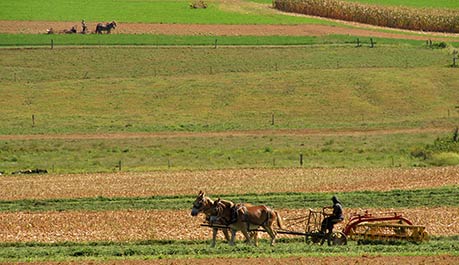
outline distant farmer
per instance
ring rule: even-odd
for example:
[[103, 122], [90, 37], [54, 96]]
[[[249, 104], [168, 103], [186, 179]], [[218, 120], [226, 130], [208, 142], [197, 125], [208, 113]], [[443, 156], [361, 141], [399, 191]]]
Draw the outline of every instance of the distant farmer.
[[82, 34], [86, 34], [87, 32], [87, 26], [84, 19], [83, 19], [81, 23], [82, 25]]
[[332, 233], [334, 224], [338, 223], [344, 220], [343, 209], [341, 203], [336, 196], [332, 197], [333, 204], [332, 209], [333, 207], [333, 214], [325, 218], [324, 219], [321, 225], [321, 232], [323, 233], [327, 233], [325, 232]]

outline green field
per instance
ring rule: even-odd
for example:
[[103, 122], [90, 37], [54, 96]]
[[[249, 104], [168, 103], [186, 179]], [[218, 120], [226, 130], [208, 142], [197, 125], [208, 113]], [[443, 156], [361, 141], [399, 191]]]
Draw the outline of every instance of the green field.
[[[412, 152], [433, 142], [435, 138], [446, 133], [419, 132], [382, 135], [358, 136], [333, 135], [325, 136], [284, 136], [280, 135], [250, 136], [181, 137], [171, 138], [108, 139], [52, 140], [0, 141], [1, 170], [8, 173], [24, 168], [39, 168], [46, 169], [51, 173], [113, 172], [118, 170], [118, 164], [121, 160], [123, 171], [179, 170], [188, 169], [251, 168], [278, 168], [299, 166], [299, 154], [303, 155], [304, 161], [302, 166], [311, 168], [320, 167], [328, 168], [341, 167], [347, 168], [382, 167], [400, 167], [427, 166], [436, 161], [428, 161], [412, 156]], [[457, 160], [440, 163], [446, 166], [450, 163], [455, 164]]]
[[[79, 21], [83, 19], [90, 21], [108, 21], [115, 20], [119, 22], [169, 23], [200, 24], [309, 24], [313, 23], [326, 24], [337, 24], [328, 21], [312, 18], [279, 15], [265, 7], [271, 5], [271, 1], [265, 0], [249, 1], [245, 0], [237, 3], [229, 3], [211, 0], [206, 1], [210, 6], [206, 9], [190, 9], [189, 1], [179, 0], [147, 0], [137, 1], [121, 0], [115, 1], [103, 0], [91, 1], [87, 0], [79, 1], [73, 0], [69, 1], [49, 0], [40, 1], [25, 0], [21, 1], [0, 1], [0, 20], [60, 21]], [[419, 1], [413, 0], [382, 0], [378, 1], [360, 0], [348, 0], [366, 3], [388, 5], [415, 7], [444, 8], [454, 9], [459, 7], [459, 2], [451, 0], [432, 1], [426, 0]]]
[[[53, 47], [70, 46], [103, 46], [107, 45], [126, 46], [205, 46], [213, 47], [232, 46], [252, 46], [267, 45], [276, 46], [322, 45], [326, 44], [331, 45], [344, 45], [355, 46], [358, 38], [361, 45], [370, 46], [370, 37], [364, 37], [343, 35], [311, 36], [191, 36], [169, 35], [131, 34], [91, 35], [61, 35], [57, 34], [53, 35], [37, 34], [0, 34], [0, 46], [7, 47], [15, 47], [43, 46], [51, 48], [51, 42]], [[422, 46], [429, 39], [426, 36], [425, 40], [402, 40], [378, 38], [371, 38], [379, 45], [413, 45]], [[458, 39], [451, 36], [450, 40], [450, 44], [456, 48]], [[442, 43], [438, 41], [433, 43], [435, 45]]]
[[[215, 197], [223, 197], [228, 200], [236, 202], [250, 202], [257, 205], [263, 204], [279, 209], [300, 209], [311, 208], [316, 209], [328, 204], [331, 196], [336, 194], [342, 200], [346, 202], [346, 208], [353, 208], [367, 209], [372, 208], [389, 208], [402, 209], [418, 207], [458, 207], [459, 203], [455, 197], [459, 190], [459, 186], [454, 187], [447, 187], [413, 190], [394, 190], [385, 192], [367, 191], [332, 193], [277, 193], [255, 194], [223, 194], [215, 195]], [[159, 210], [188, 210], [192, 204], [196, 197], [194, 196], [183, 195], [181, 196], [163, 196], [145, 197], [111, 198], [99, 197], [93, 198], [59, 199], [40, 200], [36, 199], [7, 201], [0, 201], [0, 212], [24, 212], [69, 211], [109, 211], [130, 209]]]
[[[2, 60], [0, 89], [5, 96], [0, 99], [4, 114], [0, 119], [0, 134], [28, 134], [84, 132], [106, 132], [211, 131], [280, 128], [317, 128], [416, 127], [444, 120], [443, 124], [448, 125], [448, 109], [453, 118], [457, 92], [449, 88], [457, 86], [457, 80], [452, 77], [457, 69], [448, 67], [452, 56], [445, 50], [433, 50], [422, 47], [382, 47], [377, 49], [346, 47], [318, 47], [300, 48], [225, 48], [219, 49], [197, 48], [101, 48], [1, 50]], [[31, 126], [31, 114], [35, 114], [35, 127]], [[276, 116], [275, 124], [270, 123], [272, 114]], [[268, 99], [277, 94], [273, 101]]]
[[[322, 44], [288, 47], [206, 47], [149, 47], [105, 48], [95, 47], [55, 49], [1, 49], [0, 86], [2, 113], [0, 120], [0, 135], [93, 133], [211, 132], [278, 129], [319, 129], [356, 130], [443, 127], [452, 133], [458, 116], [456, 109], [457, 88], [456, 69], [448, 66], [451, 59], [450, 49], [430, 49], [421, 42], [385, 44], [372, 49], [368, 47], [355, 48], [355, 44], [343, 42], [335, 44]], [[107, 140], [37, 140], [0, 142], [1, 167], [3, 171], [11, 172], [23, 168], [46, 168], [55, 172], [105, 172], [113, 170], [118, 161], [122, 161], [126, 171], [154, 170], [167, 168], [182, 169], [265, 167], [296, 167], [299, 153], [303, 153], [308, 162], [303, 166], [314, 167], [416, 166], [425, 163], [410, 155], [413, 148], [425, 146], [444, 133], [420, 132], [415, 133], [375, 136], [287, 136], [279, 135], [197, 138], [193, 137]], [[319, 38], [312, 41], [324, 43], [328, 40]]]
[[180, 0], [146, 0], [138, 1], [120, 0], [116, 1], [104, 0], [85, 0], [81, 1], [73, 0], [69, 1], [49, 0], [40, 1], [28, 0], [22, 1], [0, 1], [0, 20], [21, 20], [44, 21], [81, 21], [82, 18], [88, 21], [101, 21], [134, 22], [157, 23], [212, 24], [290, 24], [313, 23], [330, 23], [316, 19], [295, 17], [276, 14], [267, 8], [248, 6], [244, 0], [239, 8], [234, 9], [232, 4], [218, 2], [216, 1], [207, 1], [210, 6], [206, 9], [193, 9], [189, 7], [190, 1]]
[[[370, 48], [369, 37], [333, 35], [323, 37], [265, 36], [173, 36], [140, 34], [84, 35], [0, 34], [0, 175], [33, 168], [47, 169], [51, 174], [109, 172], [123, 172], [176, 171], [245, 168], [381, 168], [394, 167], [408, 168], [459, 165], [459, 143], [454, 130], [458, 125], [459, 88], [458, 67], [451, 67], [459, 44], [435, 41], [431, 47], [424, 41], [373, 38], [377, 46]], [[301, 237], [293, 239], [281, 238], [274, 248], [263, 239], [259, 247], [248, 246], [239, 241], [234, 248], [219, 242], [216, 248], [209, 248], [209, 240], [182, 241], [176, 240], [62, 242], [51, 237], [45, 242], [0, 242], [0, 262], [55, 261], [95, 261], [140, 260], [186, 259], [192, 263], [195, 258], [320, 257], [427, 256], [459, 255], [458, 234], [445, 236], [432, 236], [430, 241], [421, 243], [399, 242], [365, 245], [353, 242], [341, 247], [306, 245]], [[105, 21], [157, 23], [212, 24], [338, 24], [318, 19], [282, 15], [266, 7], [272, 3], [268, 0], [208, 1], [210, 8], [197, 10], [189, 8], [189, 1], [145, 0], [0, 1], [0, 20], [61, 21]], [[422, 208], [432, 212], [435, 207], [458, 207], [459, 186], [453, 186], [405, 190], [302, 193], [296, 192], [252, 193], [242, 190], [236, 194], [212, 194], [229, 200], [269, 205], [281, 209], [320, 208], [329, 204], [331, 195], [337, 194], [347, 208], [397, 209]], [[145, 210], [188, 210], [195, 197], [189, 195], [137, 197], [105, 197], [37, 199], [27, 193], [28, 199], [0, 201], [0, 213], [7, 215], [25, 213], [37, 216], [52, 213]], [[352, 0], [361, 2], [422, 8], [459, 8], [459, 1], [378, 1]], [[357, 37], [363, 45], [356, 48]], [[305, 162], [299, 166], [300, 154]], [[23, 181], [19, 174], [14, 180]], [[50, 222], [43, 226], [55, 227]], [[89, 234], [93, 231], [77, 231]]]
[[258, 247], [244, 245], [240, 243], [233, 247], [223, 244], [217, 244], [216, 248], [205, 247], [210, 243], [206, 241], [155, 241], [123, 242], [98, 242], [76, 243], [69, 242], [61, 243], [10, 243], [0, 244], [0, 261], [60, 261], [109, 260], [147, 260], [156, 259], [161, 260], [169, 258], [185, 258], [189, 259], [196, 258], [239, 258], [244, 257], [248, 258], [269, 257], [279, 258], [284, 257], [310, 257], [339, 256], [352, 257], [380, 255], [391, 256], [412, 256], [451, 255], [458, 252], [457, 237], [436, 237], [426, 243], [416, 244], [405, 242], [389, 245], [357, 245], [354, 241], [345, 246], [332, 247], [304, 244], [303, 238], [293, 239], [279, 239], [276, 247], [272, 247], [263, 239]]

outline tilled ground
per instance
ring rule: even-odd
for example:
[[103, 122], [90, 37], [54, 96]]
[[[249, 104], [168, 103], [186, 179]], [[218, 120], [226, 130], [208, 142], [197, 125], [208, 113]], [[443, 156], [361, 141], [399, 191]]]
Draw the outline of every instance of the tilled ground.
[[[451, 40], [444, 37], [457, 37], [459, 34], [449, 34], [429, 33], [429, 35], [420, 32], [416, 35], [403, 34], [399, 31], [385, 32], [381, 31], [369, 30], [369, 26], [359, 25], [367, 28], [343, 27], [313, 24], [295, 25], [215, 25], [193, 24], [159, 24], [137, 23], [118, 23], [119, 26], [113, 31], [113, 34], [151, 34], [174, 35], [195, 35], [218, 36], [320, 36], [336, 34], [369, 37], [377, 37], [401, 39], [407, 39], [424, 40], [427, 38], [434, 40]], [[74, 26], [81, 30], [80, 22], [31, 21], [0, 21], [0, 33], [19, 34], [44, 34], [51, 28], [57, 33], [67, 30]], [[97, 22], [87, 22], [88, 28], [93, 31], [96, 26]]]
[[392, 168], [370, 169], [310, 169], [296, 168], [274, 169], [240, 169], [197, 171], [164, 171], [140, 173], [78, 174], [17, 175], [1, 176], [0, 181], [2, 188], [0, 200], [40, 199], [77, 198], [102, 196], [107, 197], [139, 197], [165, 195], [196, 195], [201, 189], [209, 195], [216, 194], [228, 194], [282, 192], [343, 192], [368, 190], [373, 191], [385, 191], [397, 189], [405, 190], [459, 185], [459, 167], [438, 167], [434, 168], [419, 168], [397, 169]]
[[[0, 213], [0, 242], [54, 242], [117, 241], [158, 240], [204, 240], [211, 238], [211, 228], [199, 226], [203, 221], [203, 216], [191, 217], [190, 211], [156, 210], [123, 210], [121, 211], [95, 211], [31, 212]], [[457, 218], [459, 214], [459, 208], [453, 207], [449, 208], [443, 207], [441, 208], [421, 208], [407, 209], [403, 211], [404, 215], [415, 224], [425, 226], [429, 235], [459, 235], [459, 222]], [[284, 228], [293, 231], [305, 231], [305, 220], [294, 220], [308, 215], [306, 210], [279, 209], [279, 213], [283, 218]], [[339, 230], [343, 228], [351, 213], [362, 212], [362, 209], [346, 209], [347, 219], [335, 228]], [[369, 209], [375, 216], [377, 212], [393, 212], [393, 209]], [[262, 233], [261, 237], [267, 238], [267, 234]], [[218, 239], [223, 239], [221, 232]], [[279, 235], [284, 238], [288, 235]]]

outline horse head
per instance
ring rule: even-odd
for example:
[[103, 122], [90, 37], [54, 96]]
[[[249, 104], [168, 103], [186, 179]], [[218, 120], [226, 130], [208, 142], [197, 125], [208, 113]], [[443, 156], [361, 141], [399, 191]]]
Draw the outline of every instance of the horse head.
[[212, 205], [212, 206], [209, 211], [210, 216], [209, 220], [212, 224], [214, 222], [223, 221], [223, 223], [228, 223], [231, 221], [231, 217], [233, 210], [234, 205], [235, 204], [230, 201], [225, 200], [221, 200], [219, 197]]
[[208, 211], [211, 207], [213, 203], [213, 202], [210, 198], [206, 197], [204, 192], [200, 191], [197, 197], [193, 203], [193, 205], [191, 213], [192, 216], [197, 216], [199, 213]]

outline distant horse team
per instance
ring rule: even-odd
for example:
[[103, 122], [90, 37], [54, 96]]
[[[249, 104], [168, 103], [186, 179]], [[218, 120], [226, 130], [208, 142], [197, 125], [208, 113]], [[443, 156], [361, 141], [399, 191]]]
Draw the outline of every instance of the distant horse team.
[[[61, 33], [66, 34], [75, 34], [77, 33], [86, 34], [90, 33], [84, 20], [82, 20], [81, 25], [82, 23], [82, 28], [81, 32], [78, 32], [77, 27], [76, 25], [71, 27], [70, 29], [65, 29], [61, 31], [57, 31], [57, 32], [52, 28], [47, 29], [47, 34]], [[117, 25], [116, 21], [113, 21], [109, 23], [98, 23], [96, 26], [94, 33], [99, 34], [103, 34], [101, 33], [105, 32], [108, 34], [110, 34], [112, 30], [116, 28], [118, 26]]]
[[[247, 243], [251, 243], [253, 238], [255, 246], [258, 244], [258, 236], [256, 231], [260, 226], [268, 233], [271, 238], [271, 245], [275, 244], [276, 232], [273, 227], [275, 223], [282, 230], [282, 219], [279, 214], [279, 213], [268, 207], [263, 205], [259, 206], [248, 204], [236, 204], [230, 201], [218, 199], [214, 201], [205, 196], [204, 192], [200, 191], [196, 199], [193, 204], [191, 215], [196, 216], [200, 213], [204, 213], [206, 217], [206, 221], [213, 226], [213, 236], [211, 246], [215, 246], [216, 238], [219, 227], [222, 227], [223, 232], [230, 245], [234, 245], [235, 238], [237, 231], [241, 231], [245, 238]], [[228, 230], [231, 230], [231, 237], [229, 239]]]

